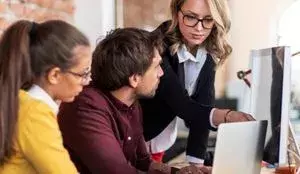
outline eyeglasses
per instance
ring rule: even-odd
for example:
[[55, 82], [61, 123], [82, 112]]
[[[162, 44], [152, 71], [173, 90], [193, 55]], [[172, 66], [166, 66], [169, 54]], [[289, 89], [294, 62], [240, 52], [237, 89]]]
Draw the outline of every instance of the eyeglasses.
[[74, 76], [82, 78], [81, 79], [81, 84], [84, 85], [88, 84], [90, 81], [91, 71], [89, 70], [85, 72], [81, 73], [78, 73], [67, 70], [63, 71], [67, 73], [68, 73]]
[[213, 28], [214, 24], [214, 19], [210, 18], [206, 18], [200, 19], [194, 16], [186, 14], [184, 14], [184, 13], [180, 8], [180, 11], [183, 15], [183, 22], [186, 26], [191, 27], [195, 27], [200, 21], [202, 26], [205, 29], [209, 29]]

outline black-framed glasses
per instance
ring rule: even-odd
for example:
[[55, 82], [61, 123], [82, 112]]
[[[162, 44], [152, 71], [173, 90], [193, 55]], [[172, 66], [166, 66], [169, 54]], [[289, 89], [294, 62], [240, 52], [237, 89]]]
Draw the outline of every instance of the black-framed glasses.
[[74, 76], [82, 78], [81, 79], [81, 84], [82, 84], [84, 85], [89, 83], [90, 82], [91, 70], [88, 70], [82, 73], [78, 73], [68, 70], [63, 71], [67, 73], [68, 73]]
[[200, 21], [202, 26], [205, 29], [212, 29], [214, 25], [214, 19], [210, 18], [211, 17], [207, 18], [200, 19], [192, 15], [186, 14], [180, 9], [180, 11], [183, 15], [183, 22], [186, 26], [191, 27], [195, 27]]

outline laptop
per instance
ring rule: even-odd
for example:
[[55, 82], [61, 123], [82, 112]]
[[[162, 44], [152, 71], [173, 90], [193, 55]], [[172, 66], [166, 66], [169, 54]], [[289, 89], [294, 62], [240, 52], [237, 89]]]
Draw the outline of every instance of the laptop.
[[222, 124], [219, 126], [213, 164], [212, 174], [259, 174], [261, 170], [261, 163], [263, 155], [264, 146], [266, 134], [267, 124], [267, 120], [257, 121], [243, 122]]

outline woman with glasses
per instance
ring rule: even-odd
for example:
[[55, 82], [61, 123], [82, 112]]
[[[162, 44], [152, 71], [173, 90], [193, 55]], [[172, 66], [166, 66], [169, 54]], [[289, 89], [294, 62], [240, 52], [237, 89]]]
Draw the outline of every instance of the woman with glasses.
[[22, 20], [13, 24], [3, 33], [0, 43], [0, 154], [0, 174], [19, 174], [52, 173], [58, 174], [67, 173], [78, 173], [70, 158], [68, 153], [63, 146], [62, 137], [58, 125], [56, 116], [58, 109], [57, 101], [71, 102], [81, 91], [84, 85], [88, 84], [90, 80], [91, 50], [88, 39], [79, 31], [76, 28], [65, 22], [57, 20], [48, 21], [40, 24], [33, 22]]
[[209, 129], [215, 130], [220, 123], [253, 120], [252, 116], [244, 113], [230, 110], [213, 108], [213, 104], [215, 96], [214, 84], [216, 67], [223, 64], [232, 50], [231, 46], [227, 43], [226, 35], [230, 27], [230, 21], [228, 11], [227, 0], [171, 0], [171, 10], [172, 20], [164, 22], [154, 32], [163, 36], [166, 47], [162, 56], [163, 60], [162, 67], [165, 75], [161, 77], [161, 81], [154, 99], [143, 100], [142, 104], [144, 116], [144, 134], [146, 140], [151, 140], [149, 144], [150, 151], [157, 160], [161, 160], [163, 151], [167, 150], [175, 141], [177, 134], [177, 116], [183, 119], [190, 129], [186, 151], [187, 159], [192, 164], [202, 165], [204, 161], [208, 137]]

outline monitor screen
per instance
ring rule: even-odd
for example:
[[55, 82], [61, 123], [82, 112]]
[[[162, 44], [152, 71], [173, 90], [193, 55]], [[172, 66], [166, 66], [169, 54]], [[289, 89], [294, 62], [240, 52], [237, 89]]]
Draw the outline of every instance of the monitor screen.
[[263, 160], [272, 164], [287, 164], [287, 151], [288, 129], [289, 118], [290, 84], [290, 71], [291, 67], [290, 58], [290, 47], [273, 47], [269, 48], [256, 50], [251, 51], [250, 67], [251, 69], [251, 92], [250, 113], [258, 120], [269, 120], [269, 121]]

